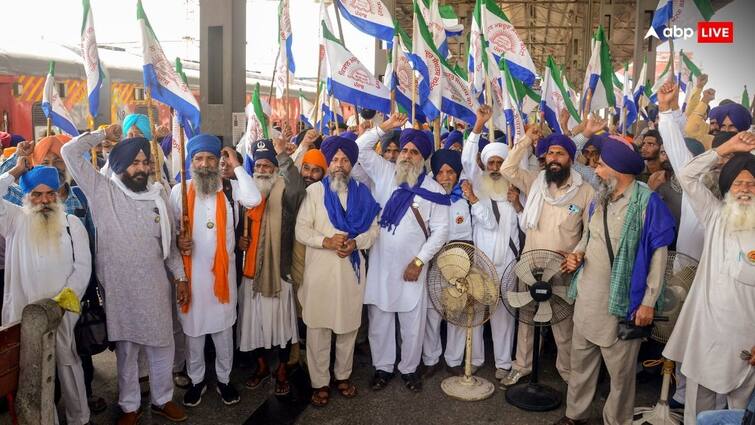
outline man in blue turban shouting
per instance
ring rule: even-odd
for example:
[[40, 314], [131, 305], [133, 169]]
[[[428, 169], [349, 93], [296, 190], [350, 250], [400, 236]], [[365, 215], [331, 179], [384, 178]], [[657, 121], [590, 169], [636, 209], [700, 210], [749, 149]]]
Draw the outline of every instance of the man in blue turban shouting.
[[365, 260], [360, 252], [371, 247], [379, 233], [377, 218], [380, 208], [367, 186], [356, 181], [351, 175], [353, 164], [357, 163], [359, 151], [355, 141], [339, 136], [330, 136], [322, 142], [321, 149], [328, 165], [327, 176], [321, 181], [310, 185], [296, 221], [296, 239], [306, 246], [306, 259], [302, 285], [298, 292], [302, 307], [302, 316], [307, 328], [307, 363], [313, 390], [311, 401], [314, 406], [324, 406], [329, 400], [331, 334], [336, 334], [336, 349], [334, 370], [336, 390], [347, 398], [355, 397], [357, 389], [349, 379], [352, 371], [355, 342], [360, 325], [366, 277]]
[[398, 314], [401, 334], [401, 358], [398, 369], [408, 388], [415, 392], [421, 391], [421, 379], [416, 373], [420, 361], [425, 327], [427, 298], [425, 291], [427, 264], [446, 242], [448, 237], [448, 207], [451, 201], [442, 186], [425, 174], [424, 162], [434, 150], [431, 137], [421, 130], [403, 129], [399, 138], [400, 152], [395, 165], [375, 153], [374, 146], [385, 133], [401, 127], [406, 123], [406, 115], [398, 113], [393, 115], [381, 125], [366, 132], [356, 141], [359, 148], [359, 162], [375, 185], [374, 196], [383, 209], [380, 221], [380, 236], [372, 249], [364, 303], [368, 305], [369, 323], [369, 337], [375, 374], [372, 384], [374, 391], [384, 388], [393, 375], [396, 357], [395, 320]]

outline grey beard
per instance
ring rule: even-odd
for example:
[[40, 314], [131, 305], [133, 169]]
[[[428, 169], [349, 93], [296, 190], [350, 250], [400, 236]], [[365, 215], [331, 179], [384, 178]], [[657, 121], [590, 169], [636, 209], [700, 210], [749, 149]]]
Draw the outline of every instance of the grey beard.
[[23, 200], [23, 211], [31, 220], [29, 230], [29, 241], [42, 252], [56, 251], [60, 249], [59, 239], [63, 229], [62, 221], [64, 207], [60, 200], [47, 205], [52, 211], [42, 211], [45, 205], [32, 205], [27, 196]]
[[346, 192], [348, 187], [348, 184], [350, 177], [348, 174], [330, 174], [329, 184], [330, 190], [337, 193]]
[[746, 204], [740, 203], [731, 192], [727, 192], [724, 201], [723, 215], [726, 221], [726, 229], [733, 231], [744, 231], [755, 230], [755, 204], [752, 203], [752, 200]]
[[491, 176], [489, 171], [485, 171], [482, 176], [481, 183], [481, 194], [495, 200], [500, 200], [505, 199], [509, 188], [509, 183], [502, 177], [495, 181]]
[[595, 198], [597, 205], [602, 205], [609, 200], [616, 187], [618, 183], [617, 179], [612, 177], [608, 179], [608, 181], [599, 178], [599, 185], [598, 189], [595, 194]]
[[403, 160], [396, 163], [395, 172], [395, 181], [398, 186], [404, 183], [411, 187], [415, 186], [423, 169], [423, 163], [415, 165], [408, 160]]
[[199, 168], [191, 167], [192, 180], [197, 192], [203, 195], [211, 195], [216, 193], [221, 183], [221, 179], [219, 169], [215, 168]]
[[261, 194], [266, 198], [270, 193], [271, 190], [274, 183], [274, 177], [273, 175], [258, 173], [254, 173], [253, 178], [256, 185]]

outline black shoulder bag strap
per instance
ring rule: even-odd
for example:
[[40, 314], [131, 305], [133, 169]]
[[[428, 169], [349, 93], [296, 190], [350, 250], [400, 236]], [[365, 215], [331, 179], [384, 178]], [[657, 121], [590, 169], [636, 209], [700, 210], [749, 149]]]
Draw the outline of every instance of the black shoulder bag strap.
[[70, 228], [69, 214], [66, 214], [66, 230], [68, 234], [71, 244], [73, 263], [75, 263], [75, 253], [74, 244]]
[[603, 219], [605, 238], [607, 248], [611, 267], [611, 269], [613, 268], [614, 258], [614, 254], [609, 231], [607, 220], [608, 210], [607, 212], [608, 204], [608, 199], [604, 203]]
[[[500, 211], [497, 202], [491, 198], [490, 200], [491, 202], [493, 212], [496, 219], [496, 221], [500, 226]], [[519, 251], [516, 246], [512, 238], [510, 236], [509, 243], [509, 247], [512, 251], [514, 253], [515, 257], [519, 257]], [[522, 247], [523, 243], [524, 236], [519, 227], [518, 218], [517, 221], [517, 227], [518, 237]]]

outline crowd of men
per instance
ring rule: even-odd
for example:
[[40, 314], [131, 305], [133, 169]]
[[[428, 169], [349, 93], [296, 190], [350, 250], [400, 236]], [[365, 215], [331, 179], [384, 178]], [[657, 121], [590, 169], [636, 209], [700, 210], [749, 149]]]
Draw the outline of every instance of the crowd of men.
[[[431, 260], [448, 241], [469, 241], [489, 258], [500, 276], [523, 253], [541, 248], [563, 254], [562, 273], [572, 281], [567, 294], [574, 303], [573, 316], [552, 326], [558, 374], [568, 385], [563, 425], [587, 423], [603, 362], [612, 381], [601, 419], [609, 425], [632, 422], [638, 354], [642, 340], [619, 336], [619, 323], [651, 326], [661, 294], [670, 249], [699, 259], [696, 277], [664, 354], [680, 366], [675, 402], [684, 406], [685, 423], [694, 424], [698, 413], [723, 407], [743, 409], [755, 387], [755, 147], [751, 111], [729, 100], [710, 108], [714, 95], [702, 76], [681, 112], [678, 87], [669, 82], [660, 89], [658, 117], [648, 117], [634, 139], [617, 134], [610, 122], [593, 115], [570, 129], [566, 111], [560, 117], [567, 134], [557, 134], [533, 119], [524, 136], [509, 146], [504, 135], [485, 138], [491, 107], [480, 106], [474, 126], [449, 129], [437, 151], [432, 133], [410, 125], [402, 113], [365, 119], [357, 126], [326, 137], [309, 128], [293, 136], [285, 125], [272, 139], [249, 140], [246, 136], [235, 150], [211, 134], [199, 134], [186, 142], [187, 172], [178, 184], [162, 165], [171, 153], [171, 136], [163, 137], [162, 150], [151, 147], [152, 128], [146, 116], [137, 115], [74, 138], [51, 134], [34, 142], [0, 132], [7, 159], [0, 166], [0, 235], [4, 244], [2, 325], [18, 321], [25, 306], [38, 300], [72, 293], [78, 301], [104, 304], [108, 341], [117, 357], [119, 424], [136, 424], [141, 414], [141, 382], [147, 376], [152, 413], [180, 423], [189, 415], [174, 399], [174, 386], [185, 388], [181, 405], [191, 408], [200, 404], [212, 379], [206, 375], [205, 343], [212, 338], [216, 393], [227, 406], [242, 399], [230, 380], [235, 358], [244, 353], [257, 369], [243, 384], [254, 391], [273, 378], [275, 395], [289, 394], [289, 365], [305, 360], [313, 390], [311, 405], [325, 407], [333, 390], [347, 399], [359, 394], [351, 378], [355, 346], [365, 328], [374, 370], [371, 391], [387, 387], [397, 371], [408, 391], [421, 392], [423, 379], [437, 372], [443, 359], [450, 373], [462, 373], [466, 330], [448, 323], [441, 338], [443, 315], [430, 303], [426, 283]], [[78, 308], [68, 308], [58, 329], [56, 343], [57, 372], [68, 425], [92, 423], [92, 414], [105, 410], [106, 401], [92, 393], [92, 349], [77, 337]], [[515, 384], [532, 372], [533, 327], [517, 322], [505, 308], [498, 308], [490, 319], [494, 374], [504, 388]], [[473, 330], [472, 366], [475, 370], [486, 364], [482, 325]], [[278, 361], [275, 370], [268, 364], [273, 350]], [[331, 377], [331, 340], [336, 349]]]

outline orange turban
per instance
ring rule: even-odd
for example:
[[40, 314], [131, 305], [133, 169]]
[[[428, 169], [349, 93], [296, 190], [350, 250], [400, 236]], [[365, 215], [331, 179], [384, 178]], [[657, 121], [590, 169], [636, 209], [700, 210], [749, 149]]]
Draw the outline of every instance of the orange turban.
[[319, 167], [324, 171], [327, 171], [328, 169], [327, 163], [325, 157], [322, 152], [318, 149], [311, 149], [305, 153], [302, 160], [302, 164], [307, 163]]
[[43, 161], [47, 154], [51, 152], [55, 154], [59, 157], [61, 157], [61, 147], [72, 138], [66, 135], [55, 135], [53, 136], [48, 136], [41, 139], [36, 143], [32, 156], [33, 165], [40, 165]]
[[7, 158], [11, 157], [16, 151], [18, 149], [15, 147], [7, 147], [9, 148], [5, 148], [2, 152], [2, 157], [7, 159]]

